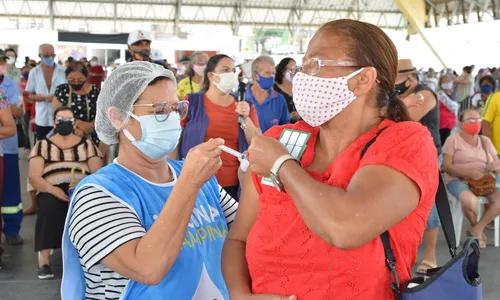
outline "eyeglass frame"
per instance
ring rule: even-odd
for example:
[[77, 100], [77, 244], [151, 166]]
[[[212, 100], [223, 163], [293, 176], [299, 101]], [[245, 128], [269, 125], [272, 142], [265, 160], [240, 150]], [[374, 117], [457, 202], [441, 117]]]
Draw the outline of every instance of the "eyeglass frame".
[[57, 116], [56, 115], [55, 120], [56, 125], [62, 122], [72, 121], [70, 122], [74, 125], [76, 121], [76, 118], [74, 117], [67, 117]]
[[322, 67], [347, 67], [360, 68], [363, 66], [360, 66], [356, 63], [351, 61], [345, 60], [346, 61], [338, 60], [324, 60], [317, 58], [313, 58], [306, 60], [309, 61], [315, 61], [318, 65], [318, 69], [316, 72], [309, 74], [302, 71], [304, 63], [300, 66], [296, 66], [290, 70], [291, 74], [295, 75], [299, 72], [312, 76], [320, 72], [320, 71]]
[[482, 122], [482, 119], [480, 118], [469, 118], [471, 119], [466, 119], [461, 122], [465, 124], [472, 123], [478, 123]]
[[[177, 108], [174, 109], [172, 104], [162, 101], [158, 101], [154, 103], [148, 104], [135, 104], [131, 107], [152, 107], [155, 118], [158, 122], [164, 122], [169, 118], [170, 114], [170, 113], [174, 111], [179, 113], [180, 119], [182, 120], [187, 117], [187, 112], [189, 108], [189, 102], [185, 100], [181, 101], [179, 101], [175, 103], [175, 107], [182, 103], [186, 105], [186, 115], [183, 117], [181, 117], [180, 113], [177, 109]], [[155, 109], [157, 105], [165, 105], [164, 109], [166, 108], [169, 110], [164, 120], [160, 120], [158, 117]]]

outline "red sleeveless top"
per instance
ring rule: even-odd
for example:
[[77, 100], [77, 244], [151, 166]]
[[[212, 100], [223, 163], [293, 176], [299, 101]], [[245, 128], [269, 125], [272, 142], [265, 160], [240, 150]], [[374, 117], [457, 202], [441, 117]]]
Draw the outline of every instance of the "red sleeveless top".
[[[381, 300], [394, 298], [389, 285], [389, 272], [385, 264], [384, 250], [379, 236], [359, 249], [341, 250], [328, 244], [309, 230], [299, 215], [291, 197], [284, 192], [278, 192], [275, 188], [261, 183], [261, 177], [253, 174], [253, 180], [259, 195], [259, 211], [257, 219], [247, 239], [246, 256], [252, 281], [252, 290], [254, 294], [273, 293], [283, 295], [297, 295], [298, 300], [320, 300], [324, 299], [347, 300]], [[402, 284], [411, 278], [411, 268], [416, 262], [418, 246], [421, 242], [427, 218], [434, 202], [438, 184], [437, 152], [430, 134], [426, 128], [416, 122], [395, 123], [385, 119], [377, 128], [362, 135], [333, 161], [324, 173], [308, 172], [312, 177], [326, 184], [346, 189], [354, 173], [363, 166], [378, 164], [395, 169], [412, 179], [420, 189], [421, 195], [419, 203], [413, 212], [389, 230], [392, 245], [397, 261], [397, 270]], [[312, 133], [301, 160], [305, 168], [311, 164], [314, 156], [314, 147], [319, 129], [311, 127], [301, 120], [299, 123], [271, 128], [265, 135], [278, 139], [284, 127]], [[388, 126], [380, 135], [361, 160], [361, 151], [380, 129]]]

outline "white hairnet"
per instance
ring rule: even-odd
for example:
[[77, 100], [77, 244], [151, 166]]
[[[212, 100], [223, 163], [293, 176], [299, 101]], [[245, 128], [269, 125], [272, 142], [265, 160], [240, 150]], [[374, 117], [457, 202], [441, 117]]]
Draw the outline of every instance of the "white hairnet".
[[[121, 129], [114, 127], [120, 123], [122, 127], [128, 120], [128, 112], [132, 111], [132, 106], [147, 87], [150, 82], [159, 77], [166, 77], [172, 81], [177, 86], [176, 78], [173, 73], [162, 66], [154, 63], [139, 61], [135, 61], [123, 65], [114, 70], [106, 80], [98, 97], [95, 124], [96, 131], [100, 140], [109, 145], [118, 143], [118, 133]], [[121, 113], [122, 120], [118, 121], [115, 115], [114, 126], [110, 118], [110, 108], [114, 108], [114, 111]]]

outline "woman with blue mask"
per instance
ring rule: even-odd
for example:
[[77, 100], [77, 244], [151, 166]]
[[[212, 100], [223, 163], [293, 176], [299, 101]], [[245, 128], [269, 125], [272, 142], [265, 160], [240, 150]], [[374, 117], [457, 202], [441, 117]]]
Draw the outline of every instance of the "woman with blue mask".
[[248, 100], [255, 104], [259, 120], [260, 127], [263, 133], [273, 126], [286, 124], [290, 123], [290, 115], [287, 103], [284, 97], [273, 89], [276, 72], [274, 60], [268, 56], [260, 56], [253, 61], [252, 64], [253, 84], [247, 89], [246, 98]]
[[487, 75], [488, 76], [484, 76], [479, 79], [479, 83], [480, 91], [475, 94], [472, 98], [470, 103], [472, 107], [481, 110], [488, 99], [495, 91], [496, 89], [496, 83], [495, 79], [491, 76]]
[[96, 120], [96, 129], [101, 141], [107, 144], [119, 144], [119, 155], [113, 163], [82, 180], [73, 193], [71, 200], [63, 238], [64, 274], [62, 284], [62, 299], [211, 299], [229, 300], [221, 272], [220, 261], [222, 245], [233, 217], [238, 204], [221, 192], [214, 175], [221, 166], [219, 146], [225, 144], [223, 139], [212, 139], [191, 149], [184, 162], [167, 160], [166, 156], [177, 146], [181, 131], [180, 122], [187, 114], [187, 102], [178, 101], [176, 94], [176, 80], [173, 74], [162, 66], [145, 62], [130, 62], [116, 69], [106, 81], [99, 96]]
[[300, 117], [296, 110], [295, 106], [293, 102], [293, 95], [292, 82], [293, 78], [291, 74], [296, 67], [296, 61], [291, 58], [284, 58], [276, 67], [276, 74], [275, 79], [274, 90], [280, 94], [284, 97], [287, 103], [289, 114], [290, 112], [291, 123], [295, 123], [296, 121], [300, 120]]

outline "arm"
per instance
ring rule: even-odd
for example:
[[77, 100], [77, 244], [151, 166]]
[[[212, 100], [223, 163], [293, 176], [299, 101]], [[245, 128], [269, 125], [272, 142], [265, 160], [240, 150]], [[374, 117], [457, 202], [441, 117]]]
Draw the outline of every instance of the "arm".
[[245, 255], [247, 238], [250, 231], [257, 218], [259, 206], [258, 205], [258, 194], [253, 182], [251, 172], [247, 172], [239, 204], [238, 213], [225, 241], [222, 253], [222, 271], [231, 299], [236, 299], [240, 295], [247, 295], [251, 294], [251, 280], [248, 269], [247, 261]]
[[0, 109], [0, 124], [1, 122], [0, 131], [0, 139], [3, 139], [8, 138], [14, 136], [17, 130], [16, 127], [11, 111], [12, 110], [6, 109]]
[[244, 130], [245, 138], [248, 144], [250, 144], [254, 136], [261, 136], [262, 132], [259, 127], [257, 112], [256, 111], [255, 106], [250, 107], [248, 104], [249, 110], [249, 111], [250, 111], [248, 116], [244, 118], [244, 123], [246, 124], [247, 128]]
[[410, 116], [413, 121], [419, 121], [437, 105], [437, 101], [435, 97], [431, 92], [425, 90], [418, 93], [424, 96], [424, 100], [422, 104], [418, 106], [413, 106], [407, 107], [408, 113], [409, 111]]
[[114, 271], [130, 279], [149, 285], [159, 284], [165, 277], [176, 260], [178, 255], [181, 250], [185, 235], [200, 188], [208, 180], [218, 171], [221, 165], [219, 145], [223, 144], [223, 139], [215, 139], [200, 145], [192, 149], [185, 161], [180, 176], [163, 208], [154, 223], [142, 238], [129, 241], [117, 248], [101, 260], [102, 264]]
[[496, 106], [497, 100], [495, 96], [489, 98], [487, 104], [486, 102], [482, 117], [482, 126], [481, 131], [483, 135], [490, 138], [491, 140], [491, 125], [495, 119], [496, 115], [497, 105]]
[[244, 131], [246, 141], [250, 144], [253, 137], [262, 135], [262, 132], [258, 126], [256, 126], [250, 117], [248, 117], [244, 119], [244, 125], [245, 123], [247, 127]]
[[462, 76], [464, 75], [460, 76], [454, 79], [453, 82], [459, 84], [468, 84], [472, 83], [471, 78], [470, 80], [470, 76]]
[[54, 96], [54, 98], [52, 102], [52, 109], [53, 113], [59, 108], [63, 106], [63, 103], [56, 97], [58, 96]]
[[471, 177], [471, 171], [470, 169], [457, 167], [453, 165], [453, 156], [448, 154], [443, 154], [443, 159], [442, 170], [448, 174], [455, 177]]
[[91, 173], [94, 173], [98, 171], [103, 165], [103, 160], [102, 158], [98, 156], [93, 156], [95, 157], [90, 158], [87, 163]]
[[[340, 249], [351, 249], [361, 247], [408, 216], [416, 207], [420, 198], [420, 191], [416, 183], [405, 175], [391, 168], [381, 165], [371, 165], [363, 167], [356, 172], [351, 180], [347, 190], [327, 185], [315, 180], [301, 167], [293, 161], [287, 161], [281, 169], [279, 175], [288, 193], [292, 198], [300, 214], [308, 228], [328, 243]], [[399, 196], [405, 194], [404, 202]], [[389, 210], [392, 214], [385, 214]]]

